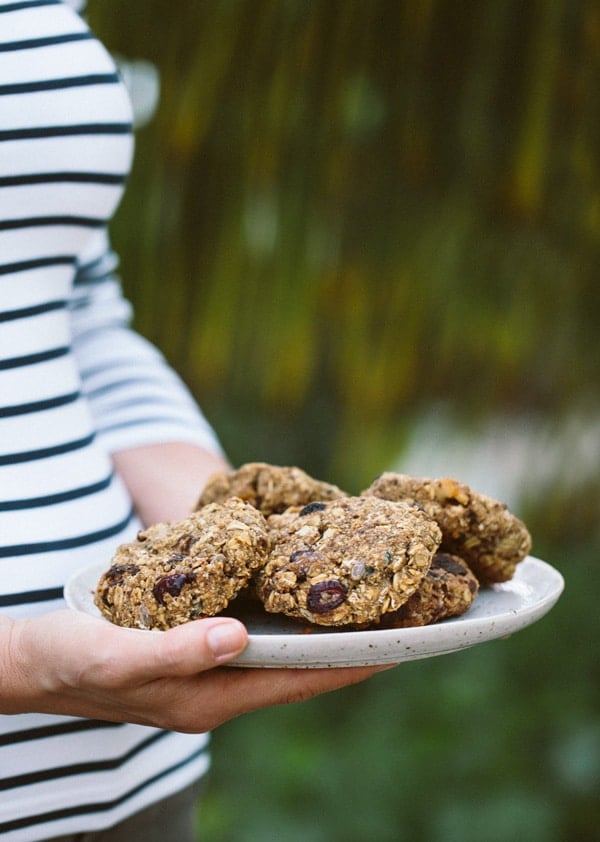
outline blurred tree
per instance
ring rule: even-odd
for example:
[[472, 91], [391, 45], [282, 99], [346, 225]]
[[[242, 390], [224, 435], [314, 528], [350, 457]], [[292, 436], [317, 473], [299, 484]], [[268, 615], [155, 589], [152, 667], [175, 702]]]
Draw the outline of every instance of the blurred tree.
[[[302, 457], [314, 471], [343, 472], [343, 449], [355, 447], [359, 462], [366, 434], [372, 438], [363, 461], [385, 463], [403, 440], [403, 418], [438, 399], [472, 412], [511, 408], [556, 410], [577, 400], [596, 399], [600, 360], [595, 340], [600, 304], [595, 272], [600, 244], [600, 123], [593, 83], [600, 64], [600, 9], [594, 0], [469, 0], [465, 2], [398, 0], [203, 0], [176, 12], [165, 0], [145, 2], [142, 24], [138, 5], [107, 1], [91, 5], [91, 22], [116, 52], [151, 59], [161, 69], [162, 101], [154, 123], [140, 133], [132, 185], [114, 228], [128, 290], [136, 302], [140, 328], [165, 349], [225, 432], [235, 459], [247, 458], [255, 445], [264, 455]], [[289, 434], [283, 449], [260, 431], [273, 415]], [[242, 436], [234, 419], [245, 416], [249, 436]], [[301, 420], [303, 446], [291, 431]]]

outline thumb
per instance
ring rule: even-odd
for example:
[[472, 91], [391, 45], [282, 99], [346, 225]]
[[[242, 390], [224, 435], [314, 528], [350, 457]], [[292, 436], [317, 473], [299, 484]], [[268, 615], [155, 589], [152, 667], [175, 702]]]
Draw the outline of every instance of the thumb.
[[53, 614], [52, 634], [48, 635], [48, 623], [41, 624], [38, 630], [34, 619], [29, 621], [39, 633], [27, 636], [38, 669], [49, 670], [62, 677], [65, 684], [92, 687], [135, 687], [160, 678], [187, 676], [225, 664], [241, 653], [247, 644], [247, 631], [241, 622], [232, 618], [218, 617], [196, 620], [166, 631], [147, 631], [120, 627], [103, 620], [68, 611]]
[[[165, 631], [146, 631], [109, 626], [111, 640], [104, 652], [101, 663], [113, 677], [113, 681], [120, 684], [139, 684], [161, 678], [189, 676], [227, 663], [241, 653], [247, 644], [247, 633], [243, 624], [232, 618], [208, 618], [190, 622]], [[102, 680], [108, 680], [107, 674]]]
[[248, 641], [248, 634], [242, 623], [236, 619], [223, 617], [196, 620], [154, 635], [154, 667], [157, 675], [182, 676], [188, 675], [228, 663], [243, 651]]

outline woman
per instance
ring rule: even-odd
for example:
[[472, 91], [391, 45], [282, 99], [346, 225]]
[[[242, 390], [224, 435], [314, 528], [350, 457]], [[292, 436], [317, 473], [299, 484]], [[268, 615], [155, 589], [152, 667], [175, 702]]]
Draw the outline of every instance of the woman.
[[240, 654], [247, 642], [246, 629], [234, 619], [202, 619], [158, 635], [124, 629], [63, 609], [62, 590], [66, 578], [79, 567], [109, 560], [117, 545], [133, 537], [141, 525], [186, 516], [207, 477], [227, 464], [215, 436], [185, 388], [155, 349], [129, 328], [130, 309], [121, 294], [105, 229], [118, 203], [132, 159], [131, 106], [111, 59], [80, 18], [76, 0], [0, 0], [0, 523], [0, 714], [0, 833], [7, 842], [56, 838], [114, 839], [193, 838], [193, 826], [176, 823], [196, 800], [196, 784], [209, 766], [206, 731], [241, 713], [284, 702], [300, 700], [365, 678], [375, 670], [244, 671], [215, 669]]

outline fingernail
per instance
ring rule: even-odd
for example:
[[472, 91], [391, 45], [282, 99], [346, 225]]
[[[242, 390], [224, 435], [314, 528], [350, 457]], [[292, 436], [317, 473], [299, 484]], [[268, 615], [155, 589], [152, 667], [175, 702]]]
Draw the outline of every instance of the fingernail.
[[215, 660], [220, 661], [227, 660], [236, 655], [243, 649], [244, 641], [242, 628], [234, 623], [221, 623], [210, 628], [207, 632], [207, 642]]

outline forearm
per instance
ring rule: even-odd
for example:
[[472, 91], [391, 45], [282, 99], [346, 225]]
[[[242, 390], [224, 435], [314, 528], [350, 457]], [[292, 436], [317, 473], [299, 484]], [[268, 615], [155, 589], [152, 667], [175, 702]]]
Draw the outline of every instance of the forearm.
[[147, 445], [126, 449], [113, 454], [113, 460], [117, 471], [127, 486], [139, 516], [145, 525], [161, 521], [170, 521], [184, 518], [192, 511], [209, 476], [216, 472], [228, 469], [229, 465], [224, 457], [189, 443], [172, 442], [163, 444]]

